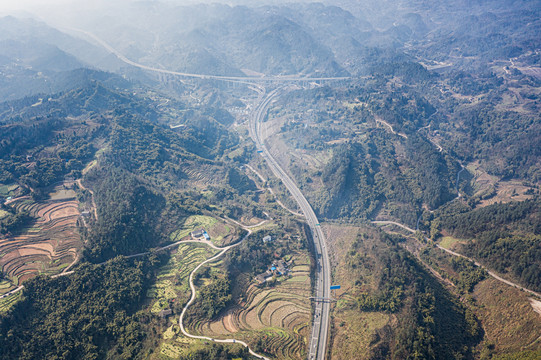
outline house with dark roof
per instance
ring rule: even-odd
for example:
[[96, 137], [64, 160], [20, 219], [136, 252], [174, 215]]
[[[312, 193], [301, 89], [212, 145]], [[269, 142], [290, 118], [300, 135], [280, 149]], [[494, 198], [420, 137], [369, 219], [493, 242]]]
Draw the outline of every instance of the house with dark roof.
[[200, 230], [196, 230], [192, 232], [191, 231], [191, 235], [193, 239], [199, 239], [203, 237], [206, 232], [204, 229], [198, 229]]

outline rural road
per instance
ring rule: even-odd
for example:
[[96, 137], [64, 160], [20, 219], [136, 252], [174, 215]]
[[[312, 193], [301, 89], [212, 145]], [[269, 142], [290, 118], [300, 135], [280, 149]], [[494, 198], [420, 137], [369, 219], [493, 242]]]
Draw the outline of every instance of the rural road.
[[[266, 95], [255, 109], [250, 119], [250, 135], [272, 171], [283, 183], [296, 201], [306, 218], [309, 226], [313, 235], [314, 250], [316, 262], [315, 298], [330, 299], [330, 294], [331, 277], [330, 270], [330, 263], [325, 243], [325, 238], [313, 209], [295, 183], [273, 157], [261, 138], [261, 124], [272, 101], [278, 97], [285, 88], [277, 88]], [[309, 354], [308, 358], [311, 360], [323, 360], [326, 354], [329, 326], [330, 301], [315, 301], [314, 316], [312, 326], [312, 332], [309, 341]]]
[[[282, 88], [278, 88], [265, 96], [264, 90], [260, 89], [259, 103], [250, 120], [250, 134], [258, 146], [264, 151], [268, 164], [275, 175], [282, 180], [298, 204], [307, 219], [312, 232], [317, 265], [316, 276], [315, 297], [330, 299], [330, 264], [327, 252], [325, 248], [325, 239], [317, 218], [311, 206], [295, 184], [272, 157], [260, 138], [258, 125], [271, 101], [278, 95]], [[219, 80], [233, 82], [277, 82], [288, 83], [302, 81], [324, 81], [349, 80], [351, 77], [316, 77], [310, 78], [306, 77], [290, 76], [236, 77], [186, 73], [156, 68], [137, 63], [127, 58], [100, 38], [93, 34], [83, 30], [71, 28], [72, 30], [91, 38], [122, 61], [130, 65], [149, 71], [189, 78]], [[330, 304], [327, 300], [322, 302], [317, 301], [315, 306], [314, 319], [310, 341], [309, 359], [324, 359], [326, 351], [329, 328], [329, 318]], [[179, 245], [179, 242], [156, 250], [161, 251]], [[2, 296], [2, 298], [21, 290], [22, 286]], [[231, 339], [216, 342], [237, 342], [243, 345], [248, 346], [244, 343]], [[139, 253], [127, 257], [141, 256], [147, 253]], [[223, 249], [220, 255], [236, 244]], [[58, 275], [68, 275], [74, 272], [70, 271]], [[182, 332], [186, 331], [181, 324]], [[265, 358], [255, 354], [261, 358]]]
[[[489, 270], [474, 259], [445, 248], [438, 244], [436, 244], [436, 247], [452, 255], [457, 257], [461, 257], [473, 263], [477, 266], [484, 269], [488, 274], [497, 280], [504, 283], [508, 285], [529, 293], [538, 297], [541, 298], [541, 293], [536, 292], [532, 290], [525, 288], [517, 284], [502, 278], [500, 276]], [[398, 223], [394, 221], [371, 221], [371, 223], [378, 225], [386, 225], [390, 224], [398, 226], [408, 231], [408, 232], [415, 233], [416, 231], [412, 229], [405, 225]], [[426, 240], [431, 240], [427, 237], [423, 235]]]
[[[248, 232], [241, 241], [229, 246], [222, 248], [218, 248], [209, 242], [205, 242], [205, 244], [209, 245], [213, 248], [221, 251], [217, 255], [202, 262], [190, 273], [189, 279], [189, 283], [191, 291], [191, 297], [187, 304], [185, 305], [179, 318], [179, 326], [183, 334], [187, 337], [191, 338], [211, 341], [219, 343], [235, 343], [240, 344], [247, 348], [250, 354], [260, 359], [269, 360], [269, 359], [252, 351], [248, 345], [243, 341], [232, 339], [216, 339], [204, 336], [198, 336], [188, 333], [185, 328], [183, 323], [184, 317], [189, 307], [196, 299], [196, 291], [193, 279], [196, 272], [204, 265], [214, 261], [226, 253], [230, 249], [239, 245], [252, 233], [250, 229], [244, 227]], [[189, 242], [187, 241], [183, 241], [182, 243]]]

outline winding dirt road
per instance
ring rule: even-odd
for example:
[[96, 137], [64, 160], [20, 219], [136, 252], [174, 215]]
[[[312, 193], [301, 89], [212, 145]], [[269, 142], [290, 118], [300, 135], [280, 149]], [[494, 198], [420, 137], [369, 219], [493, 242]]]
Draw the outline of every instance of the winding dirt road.
[[[206, 260], [199, 264], [190, 274], [189, 279], [189, 283], [191, 291], [191, 297], [187, 304], [185, 305], [179, 318], [179, 325], [182, 333], [187, 337], [191, 338], [211, 341], [219, 343], [237, 343], [247, 348], [250, 354], [260, 359], [270, 360], [269, 359], [251, 350], [248, 344], [242, 341], [234, 339], [217, 339], [204, 336], [191, 335], [185, 328], [183, 321], [188, 308], [192, 305], [196, 298], [196, 289], [193, 280], [195, 273], [204, 265], [212, 262], [224, 255], [230, 249], [239, 245], [251, 235], [252, 231], [248, 228], [243, 226], [244, 229], [248, 231], [242, 240], [232, 245], [222, 248], [217, 247], [208, 241], [204, 243], [218, 250], [222, 251], [213, 257]], [[192, 241], [196, 243], [200, 241]], [[188, 242], [189, 241], [185, 241], [181, 243]], [[237, 221], [236, 223], [240, 225]]]
[[[474, 259], [445, 248], [438, 244], [435, 246], [451, 255], [464, 258], [473, 263], [477, 266], [484, 269], [488, 274], [497, 280], [520, 290], [524, 291], [541, 298], [541, 293], [536, 292], [532, 290], [525, 288], [517, 284], [503, 278], [491, 271]], [[408, 231], [408, 232], [415, 233], [416, 231], [407, 226], [394, 221], [371, 221], [371, 223], [378, 225], [388, 225], [390, 224], [398, 226]], [[426, 240], [433, 241], [427, 237], [423, 235]]]

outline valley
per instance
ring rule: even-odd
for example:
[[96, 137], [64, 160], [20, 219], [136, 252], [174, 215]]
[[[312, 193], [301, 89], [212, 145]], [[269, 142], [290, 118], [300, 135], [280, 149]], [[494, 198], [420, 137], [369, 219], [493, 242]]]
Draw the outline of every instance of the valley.
[[194, 4], [180, 0], [144, 2], [121, 0], [86, 5], [74, 0], [0, 17], [0, 326], [0, 357], [12, 359], [150, 359], [154, 360], [291, 359], [442, 359], [501, 360], [536, 359], [541, 353], [541, 187], [539, 50], [540, 10], [533, 2], [502, 0], [490, 2], [388, 0], [303, 2], [267, 1], [257, 5], [238, 0], [223, 4]]

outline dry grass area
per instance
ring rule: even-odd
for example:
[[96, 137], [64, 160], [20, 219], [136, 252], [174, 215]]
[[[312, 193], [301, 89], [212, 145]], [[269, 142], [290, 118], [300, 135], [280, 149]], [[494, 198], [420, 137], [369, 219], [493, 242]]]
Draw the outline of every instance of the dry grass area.
[[485, 330], [485, 341], [495, 344], [495, 353], [511, 353], [526, 350], [541, 350], [541, 315], [535, 311], [527, 294], [494, 279], [490, 278], [476, 285], [473, 295], [476, 301], [475, 311]]
[[361, 359], [365, 359], [369, 357], [369, 348], [374, 345], [374, 335], [378, 329], [381, 329], [390, 323], [392, 316], [387, 314], [374, 312], [361, 312], [354, 310], [337, 310], [334, 319], [335, 333], [332, 350], [331, 358], [340, 360]]
[[465, 244], [466, 242], [462, 240], [455, 238], [451, 236], [445, 236], [440, 240], [439, 245], [447, 249], [454, 249], [457, 244]]
[[41, 273], [53, 274], [57, 273], [74, 261], [77, 253], [82, 246], [82, 242], [77, 229], [77, 221], [79, 217], [78, 202], [74, 200], [68, 201], [56, 201], [34, 202], [28, 199], [12, 202], [11, 206], [16, 207], [18, 211], [28, 211], [36, 220], [31, 227], [19, 234], [0, 238], [0, 266], [5, 276], [9, 278], [14, 286], [19, 285], [26, 280]]
[[[332, 346], [331, 359], [361, 359], [368, 358], [370, 349], [377, 345], [379, 336], [378, 334], [394, 324], [394, 315], [378, 312], [363, 312], [351, 307], [359, 288], [355, 286], [355, 280], [364, 276], [367, 285], [372, 282], [367, 274], [355, 273], [347, 263], [347, 255], [355, 241], [362, 239], [364, 249], [372, 246], [374, 240], [371, 233], [376, 230], [366, 227], [348, 226], [328, 223], [322, 226], [327, 238], [327, 247], [330, 252], [332, 266], [335, 270], [333, 274], [333, 283], [341, 285], [341, 289], [333, 295], [337, 300], [333, 314]], [[358, 254], [368, 266], [373, 262], [368, 254]]]
[[254, 279], [247, 276], [240, 276], [238, 287], [248, 289], [239, 296], [234, 296], [238, 301], [218, 318], [210, 322], [201, 322], [194, 325], [196, 332], [208, 336], [220, 338], [227, 338], [232, 336], [252, 343], [259, 340], [263, 345], [262, 351], [272, 357], [279, 359], [303, 359], [306, 354], [307, 339], [311, 314], [309, 299], [310, 295], [309, 258], [303, 254], [294, 254], [290, 277], [282, 277], [273, 287], [262, 287], [255, 284]]
[[[471, 294], [461, 295], [456, 287], [446, 287], [461, 298], [464, 304], [473, 311], [483, 327], [485, 334], [483, 341], [479, 346], [485, 353], [489, 347], [495, 347], [489, 352], [496, 356], [515, 353], [528, 350], [541, 351], [541, 315], [538, 311], [541, 304], [538, 300], [532, 299], [530, 295], [490, 277], [477, 284]], [[449, 262], [451, 258], [448, 254], [438, 251], [432, 251], [430, 257], [431, 261], [436, 265], [437, 270], [456, 279], [460, 276], [451, 266]]]

